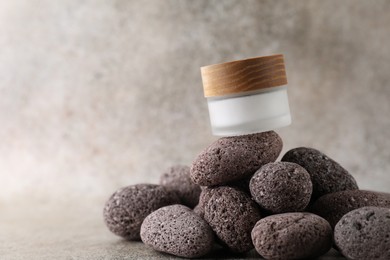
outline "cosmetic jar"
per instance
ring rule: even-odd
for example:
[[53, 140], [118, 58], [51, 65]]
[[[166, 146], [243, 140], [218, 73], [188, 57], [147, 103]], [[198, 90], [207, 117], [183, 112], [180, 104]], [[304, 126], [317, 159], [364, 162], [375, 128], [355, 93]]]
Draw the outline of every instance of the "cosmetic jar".
[[204, 95], [207, 99], [211, 125], [213, 134], [219, 136], [232, 136], [249, 134], [267, 131], [286, 126], [291, 124], [291, 119], [287, 91], [287, 80], [283, 54], [253, 58], [212, 65], [201, 67], [201, 72], [204, 91]]

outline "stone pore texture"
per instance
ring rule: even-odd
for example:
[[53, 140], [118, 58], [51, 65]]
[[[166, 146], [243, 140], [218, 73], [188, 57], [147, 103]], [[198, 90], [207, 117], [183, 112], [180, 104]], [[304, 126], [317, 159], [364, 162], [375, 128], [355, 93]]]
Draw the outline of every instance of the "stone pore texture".
[[226, 137], [221, 138], [214, 142], [198, 155], [194, 161], [191, 168], [191, 179], [196, 183], [203, 186], [208, 186], [225, 184], [235, 180], [244, 179], [251, 175], [263, 165], [267, 163], [275, 161], [279, 155], [282, 149], [282, 141], [278, 134], [273, 131], [240, 136]]
[[214, 236], [210, 227], [206, 222], [189, 208], [182, 205], [173, 205], [171, 206], [167, 206], [155, 211], [146, 217], [141, 227], [141, 238], [144, 243], [150, 246], [155, 250], [183, 257], [191, 258], [200, 257], [211, 251], [214, 241]]
[[358, 189], [356, 181], [351, 174], [336, 162], [318, 150], [311, 148], [301, 147], [290, 150], [283, 156], [282, 161], [292, 162], [298, 164], [307, 170], [310, 175], [313, 185], [313, 189], [312, 200], [329, 193], [346, 190], [351, 190]]
[[328, 194], [320, 198], [314, 203], [310, 209], [310, 211], [324, 218], [331, 224], [332, 228], [334, 227], [343, 215], [355, 209], [362, 207], [368, 206], [372, 206], [390, 208], [390, 193], [382, 193], [370, 191], [360, 190], [350, 190], [348, 191], [344, 191]]
[[334, 240], [336, 245], [344, 256], [350, 259], [390, 259], [390, 208], [368, 207], [363, 207], [352, 211], [343, 216], [337, 224], [334, 231]]
[[225, 187], [217, 187], [206, 193], [208, 198], [207, 202], [205, 202], [204, 211], [204, 218], [209, 224], [222, 244], [232, 252], [241, 253], [251, 250], [253, 246], [250, 235], [252, 229], [255, 224], [261, 217], [261, 215], [257, 205], [245, 192], [231, 187]]
[[177, 194], [181, 201], [181, 203], [193, 209], [198, 203], [201, 190], [200, 186], [193, 183], [190, 177], [190, 168], [187, 166], [180, 165], [176, 165], [167, 169], [160, 177], [160, 184], [169, 189], [173, 191]]
[[276, 162], [264, 165], [255, 173], [250, 182], [250, 188], [251, 194], [254, 199], [262, 208], [271, 213], [275, 214], [279, 213], [303, 211], [310, 202], [312, 191], [312, 184], [310, 178], [310, 176], [304, 168], [295, 163], [283, 162]]
[[266, 259], [293, 259], [312, 258], [324, 254], [331, 248], [332, 242], [332, 230], [329, 224], [325, 219], [313, 214], [312, 213], [287, 213], [269, 216], [257, 222], [252, 231], [252, 239], [257, 252]]
[[160, 185], [146, 184], [137, 184], [120, 189], [113, 194], [106, 203], [103, 212], [105, 222], [110, 231], [117, 235], [129, 240], [140, 240], [140, 233], [139, 235], [141, 224], [145, 217], [157, 209], [164, 206], [179, 203], [179, 199], [175, 193]]

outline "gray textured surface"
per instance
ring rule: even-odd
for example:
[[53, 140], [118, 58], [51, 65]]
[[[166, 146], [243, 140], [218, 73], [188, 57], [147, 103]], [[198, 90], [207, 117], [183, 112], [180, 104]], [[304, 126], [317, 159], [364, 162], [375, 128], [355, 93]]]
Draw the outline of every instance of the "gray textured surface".
[[[140, 242], [129, 242], [121, 239], [113, 235], [105, 228], [101, 214], [101, 210], [92, 209], [88, 206], [82, 207], [78, 205], [66, 204], [58, 204], [57, 206], [36, 208], [35, 210], [19, 207], [2, 208], [2, 210], [7, 209], [5, 213], [0, 214], [0, 259], [5, 260], [19, 260], [23, 259], [36, 260], [50, 260], [54, 259], [65, 260], [103, 260], [162, 259], [183, 259], [160, 253], [154, 251]], [[254, 250], [243, 256], [233, 256], [221, 248], [217, 248], [205, 259], [251, 259], [258, 259], [259, 256]], [[343, 259], [336, 251], [331, 251], [320, 260]], [[80, 204], [87, 201], [80, 200]]]
[[[175, 163], [189, 164], [196, 155], [214, 139], [210, 133], [206, 103], [203, 97], [199, 67], [208, 64], [274, 53], [284, 53], [287, 64], [290, 103], [293, 119], [293, 125], [278, 131], [284, 140], [284, 151], [297, 146], [313, 146], [336, 160], [354, 175], [362, 188], [389, 191], [390, 187], [390, 140], [389, 136], [390, 92], [390, 26], [390, 2], [386, 0], [368, 1], [361, 0], [243, 1], [163, 1], [87, 0], [81, 1], [19, 0], [0, 1], [0, 210], [7, 210], [8, 205], [28, 205], [27, 215], [36, 204], [49, 210], [57, 203], [86, 203], [99, 210], [111, 193], [121, 186], [141, 182], [156, 182], [162, 170]], [[72, 231], [47, 239], [43, 229], [40, 237], [22, 241], [34, 251], [30, 255], [46, 252], [35, 245], [49, 248], [48, 244], [60, 251], [60, 243], [71, 251]], [[38, 228], [26, 217], [24, 237], [28, 237], [31, 231]], [[91, 239], [84, 232], [78, 241]], [[103, 243], [114, 239], [100, 240], [98, 233], [94, 238]], [[107, 252], [116, 251], [107, 244]], [[10, 248], [16, 256], [21, 251]], [[72, 220], [84, 219], [81, 215]], [[96, 247], [102, 244], [89, 242]]]

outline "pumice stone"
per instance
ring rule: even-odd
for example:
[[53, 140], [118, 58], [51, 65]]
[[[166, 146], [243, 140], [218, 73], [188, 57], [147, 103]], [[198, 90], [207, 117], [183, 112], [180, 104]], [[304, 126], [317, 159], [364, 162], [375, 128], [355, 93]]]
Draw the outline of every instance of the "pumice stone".
[[276, 160], [280, 153], [283, 145], [282, 140], [276, 132], [272, 131], [240, 136], [224, 137], [217, 140], [210, 145], [198, 155], [192, 164], [190, 175], [193, 182], [202, 186], [210, 186], [226, 184], [230, 182], [244, 179], [252, 175], [263, 165]]
[[266, 259], [294, 259], [313, 258], [326, 253], [331, 248], [332, 242], [332, 230], [328, 222], [324, 219], [314, 214], [303, 212], [287, 213], [269, 216], [258, 221], [253, 229], [251, 234], [253, 242], [257, 252]]
[[247, 193], [235, 188], [223, 186], [208, 190], [207, 196], [203, 197], [204, 200], [208, 198], [208, 200], [204, 202], [204, 218], [210, 226], [223, 246], [236, 253], [243, 253], [253, 249], [253, 244], [251, 240], [251, 231], [256, 222], [262, 217], [256, 204]]
[[363, 207], [352, 211], [343, 216], [335, 227], [334, 234], [334, 240], [337, 247], [344, 256], [350, 259], [390, 259], [390, 209], [386, 208], [372, 207]]
[[326, 194], [346, 190], [354, 190], [358, 189], [356, 181], [351, 174], [335, 161], [318, 150], [311, 148], [301, 147], [299, 148], [291, 149], [283, 156], [282, 161], [292, 162], [298, 164], [307, 170], [311, 177], [313, 188], [312, 201]]
[[106, 203], [103, 212], [105, 222], [110, 231], [117, 235], [129, 240], [140, 240], [140, 229], [142, 222], [147, 215], [161, 207], [177, 203], [181, 202], [174, 192], [168, 190], [164, 187], [159, 185], [145, 184], [138, 184], [119, 189], [113, 194]]
[[141, 226], [141, 239], [145, 244], [150, 246], [157, 251], [163, 252], [182, 257], [192, 258], [196, 257], [200, 257], [211, 251], [214, 240], [214, 236], [210, 227], [201, 217], [196, 214], [188, 207], [181, 205], [172, 205], [158, 209], [146, 217]]
[[277, 162], [273, 163], [269, 163], [263, 166], [255, 173], [250, 182], [250, 188], [251, 194], [255, 201], [265, 210], [272, 214], [303, 211], [306, 208], [310, 201], [312, 192], [312, 184], [310, 178], [310, 176], [305, 169], [297, 164], [288, 162]]
[[198, 203], [201, 190], [200, 186], [193, 183], [190, 177], [190, 167], [182, 165], [176, 165], [169, 168], [161, 175], [160, 180], [160, 184], [173, 191], [177, 194], [181, 201], [183, 205], [185, 205], [193, 209]]
[[354, 210], [361, 207], [370, 206], [390, 208], [390, 194], [363, 190], [349, 190], [328, 194], [321, 197], [314, 203], [310, 209], [310, 211], [325, 218], [331, 225], [333, 228], [342, 216], [350, 211]]

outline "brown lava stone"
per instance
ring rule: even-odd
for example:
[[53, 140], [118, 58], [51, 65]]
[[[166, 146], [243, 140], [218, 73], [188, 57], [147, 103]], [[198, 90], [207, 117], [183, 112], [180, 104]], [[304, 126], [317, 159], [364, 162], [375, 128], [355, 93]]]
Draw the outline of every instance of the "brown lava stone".
[[211, 197], [215, 188], [210, 187], [202, 187], [198, 205], [194, 208], [194, 212], [203, 218], [204, 218], [204, 215], [205, 207], [208, 201]]
[[201, 186], [201, 193], [199, 197], [199, 202], [194, 209], [195, 213], [199, 215], [203, 218], [204, 216], [204, 209], [206, 204], [211, 197], [214, 193], [217, 187], [229, 187], [245, 192], [249, 197], [250, 195], [249, 186], [250, 178], [246, 178], [235, 182], [232, 182], [226, 185], [222, 186], [211, 186], [209, 187], [205, 186]]
[[252, 231], [252, 239], [257, 252], [266, 259], [299, 259], [316, 257], [326, 253], [331, 248], [332, 242], [332, 230], [328, 222], [324, 219], [314, 214], [303, 212], [287, 213], [269, 216], [258, 221]]
[[350, 259], [390, 259], [390, 209], [386, 208], [372, 207], [362, 207], [348, 213], [342, 217], [335, 227], [334, 234], [335, 243], [343, 255]]
[[326, 194], [346, 190], [354, 190], [358, 189], [357, 183], [351, 174], [336, 162], [318, 150], [312, 148], [300, 147], [301, 148], [296, 148], [289, 151], [283, 156], [282, 161], [292, 162], [298, 164], [307, 170], [311, 177], [313, 186], [312, 201]]
[[141, 237], [143, 242], [158, 251], [189, 258], [200, 257], [210, 252], [213, 246], [214, 236], [210, 227], [202, 218], [197, 215], [188, 207], [181, 205], [172, 205], [158, 209], [146, 217], [141, 226]]
[[250, 176], [264, 164], [275, 161], [280, 153], [282, 148], [282, 141], [278, 134], [273, 131], [240, 136], [225, 137], [218, 139], [197, 156], [192, 165], [190, 177], [197, 185], [208, 186], [221, 185]]
[[143, 219], [152, 212], [161, 207], [173, 204], [179, 203], [179, 199], [175, 193], [168, 190], [164, 187], [159, 185], [145, 184], [139, 184], [130, 186], [119, 189], [113, 194], [106, 203], [103, 212], [105, 222], [110, 231], [117, 235], [129, 240], [140, 240], [140, 229]]
[[269, 163], [263, 166], [255, 173], [250, 182], [250, 188], [251, 194], [255, 201], [264, 209], [270, 213], [275, 214], [279, 213], [303, 211], [309, 203], [312, 192], [312, 184], [310, 178], [310, 176], [305, 169], [297, 164], [288, 162], [276, 162], [274, 163]]
[[255, 202], [243, 191], [230, 187], [217, 187], [208, 192], [209, 199], [205, 202], [204, 213], [204, 218], [209, 224], [222, 244], [233, 252], [240, 253], [246, 252], [252, 249], [253, 245], [251, 239], [251, 231], [256, 222], [261, 218], [260, 212]]
[[190, 177], [190, 167], [181, 165], [177, 165], [167, 169], [160, 177], [160, 184], [173, 191], [177, 194], [181, 201], [183, 205], [193, 208], [197, 205], [199, 200], [199, 196], [201, 192], [201, 187], [193, 183]]
[[367, 206], [372, 206], [390, 208], [390, 194], [370, 191], [360, 190], [348, 190], [325, 195], [320, 198], [314, 203], [310, 209], [310, 211], [325, 218], [329, 222], [333, 228], [341, 218], [345, 214], [355, 209]]

